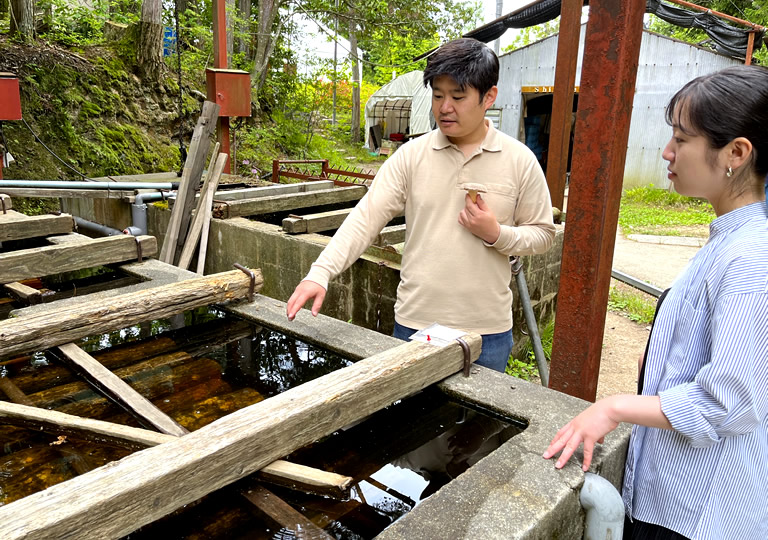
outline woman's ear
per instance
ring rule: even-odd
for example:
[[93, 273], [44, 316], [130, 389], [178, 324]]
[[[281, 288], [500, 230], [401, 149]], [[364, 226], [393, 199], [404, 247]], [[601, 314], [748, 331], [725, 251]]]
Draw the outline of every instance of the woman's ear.
[[726, 148], [727, 166], [736, 169], [745, 163], [750, 157], [753, 150], [753, 145], [746, 137], [737, 137], [728, 144]]

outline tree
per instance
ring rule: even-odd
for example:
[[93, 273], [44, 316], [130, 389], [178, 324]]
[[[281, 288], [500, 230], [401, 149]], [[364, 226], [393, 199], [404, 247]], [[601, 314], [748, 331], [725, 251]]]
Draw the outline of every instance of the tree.
[[351, 52], [353, 96], [351, 126], [351, 143], [360, 143], [360, 75], [359, 62], [357, 56], [357, 33], [355, 19], [350, 17], [349, 38]]
[[162, 0], [143, 0], [139, 25], [137, 49], [137, 64], [140, 77], [145, 80], [155, 82], [159, 81], [163, 66], [162, 53], [163, 34], [162, 15]]
[[10, 36], [15, 39], [26, 42], [31, 41], [34, 37], [34, 4], [33, 0], [10, 0]]

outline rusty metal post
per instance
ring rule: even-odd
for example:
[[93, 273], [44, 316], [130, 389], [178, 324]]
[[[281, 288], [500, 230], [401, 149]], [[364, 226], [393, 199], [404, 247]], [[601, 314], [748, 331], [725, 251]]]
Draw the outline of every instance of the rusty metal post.
[[614, 247], [631, 115], [641, 40], [645, 0], [591, 0], [587, 25], [577, 118], [555, 330], [553, 344], [550, 387], [585, 400], [595, 401]]
[[[228, 68], [227, 43], [226, 4], [225, 0], [213, 0], [212, 12], [213, 18], [212, 22], [213, 30], [214, 66], [216, 68], [224, 69]], [[220, 152], [224, 153], [231, 157], [230, 148], [230, 131], [229, 118], [225, 116], [219, 116], [217, 128], [217, 138], [220, 144]], [[229, 175], [231, 159], [228, 159], [224, 168], [223, 172]]]
[[559, 31], [554, 90], [546, 176], [553, 207], [563, 210], [564, 194], [570, 138], [574, 88], [578, 56], [582, 6], [584, 0], [563, 0], [561, 4], [561, 15]]
[[747, 50], [745, 58], [745, 65], [751, 65], [754, 46], [755, 32], [754, 30], [749, 32], [748, 39], [748, 43]]
[[279, 183], [279, 174], [280, 164], [279, 160], [273, 160], [272, 169], [272, 174], [271, 181], [274, 183]]

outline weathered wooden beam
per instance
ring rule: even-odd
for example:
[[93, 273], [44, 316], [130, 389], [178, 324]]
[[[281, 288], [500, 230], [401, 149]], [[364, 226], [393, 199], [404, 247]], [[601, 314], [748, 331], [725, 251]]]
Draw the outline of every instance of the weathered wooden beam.
[[336, 229], [340, 226], [352, 210], [352, 208], [312, 214], [308, 214], [303, 216], [290, 216], [282, 220], [283, 231], [289, 234], [311, 233]]
[[122, 190], [90, 189], [51, 189], [28, 187], [16, 187], [12, 188], [2, 188], [3, 192], [13, 197], [55, 198], [77, 198], [100, 199], [128, 199], [134, 195], [134, 191]]
[[186, 237], [191, 212], [194, 206], [195, 193], [198, 188], [207, 156], [211, 138], [215, 129], [220, 108], [218, 104], [209, 101], [205, 101], [191, 140], [187, 159], [184, 165], [175, 203], [172, 210], [166, 234], [159, 258], [164, 262], [172, 264], [177, 260]]
[[129, 261], [137, 258], [140, 250], [143, 257], [152, 257], [157, 252], [157, 242], [153, 236], [113, 236], [95, 239], [87, 243], [45, 246], [39, 248], [19, 250], [0, 254], [0, 283], [6, 283], [109, 264]]
[[[223, 302], [247, 297], [251, 286], [250, 277], [238, 270], [183, 281], [113, 297], [102, 303], [91, 302], [47, 311], [22, 317], [0, 321], [0, 358], [43, 349], [75, 341], [81, 338], [123, 328], [140, 322], [159, 319], [213, 303]], [[255, 274], [254, 292], [258, 292], [264, 283], [261, 273], [257, 268]]]
[[[10, 540], [17, 538], [116, 537], [124, 535], [212, 492], [258, 470], [278, 458], [461, 370], [465, 360], [458, 342], [442, 347], [416, 342], [408, 342], [233, 413], [199, 430], [171, 442], [136, 453], [121, 460], [0, 508], [0, 537]], [[469, 333], [462, 338], [469, 346], [472, 361], [480, 355], [481, 336]]]
[[397, 244], [405, 242], [405, 236], [406, 224], [401, 225], [389, 226], [384, 228], [373, 243], [373, 245], [380, 246]]
[[58, 346], [58, 350], [62, 353], [64, 359], [77, 371], [103, 394], [117, 403], [132, 414], [147, 422], [165, 434], [179, 436], [185, 435], [188, 431], [171, 418], [161, 411], [157, 407], [74, 343], [69, 343]]
[[266, 482], [290, 488], [322, 495], [337, 497], [348, 497], [354, 478], [282, 460], [278, 460], [262, 468], [257, 474], [258, 478]]
[[136, 449], [140, 449], [161, 444], [170, 440], [175, 440], [174, 436], [99, 420], [90, 419], [45, 409], [0, 401], [0, 422], [60, 435], [72, 435], [89, 441], [102, 442], [106, 440], [118, 445]]
[[272, 196], [296, 193], [301, 193], [329, 189], [333, 189], [334, 183], [325, 179], [324, 181], [314, 181], [289, 184], [277, 184], [270, 186], [259, 187], [224, 191], [224, 190], [216, 192], [214, 198], [218, 201], [228, 201], [258, 198], [268, 196]]
[[219, 218], [226, 218], [255, 215], [267, 213], [284, 211], [323, 205], [359, 200], [365, 195], [367, 188], [363, 186], [352, 186], [348, 187], [337, 188], [304, 193], [281, 195], [253, 199], [239, 200], [222, 203], [217, 203], [214, 209], [213, 216]]
[[12, 200], [10, 194], [6, 194], [4, 188], [2, 193], [0, 193], [0, 212], [5, 213], [9, 210], [13, 208]]
[[13, 296], [29, 304], [37, 304], [42, 302], [42, 296], [41, 291], [18, 282], [13, 282], [11, 283], [6, 283], [3, 287]]
[[[194, 252], [197, 247], [205, 221], [210, 220], [212, 210], [213, 196], [215, 191], [218, 186], [222, 173], [228, 161], [228, 155], [224, 153], [219, 153], [216, 158], [215, 164], [206, 177], [205, 182], [201, 191], [202, 197], [199, 199], [195, 214], [182, 250], [180, 256], [178, 266], [183, 269], [188, 269]], [[215, 147], [218, 148], [218, 142]]]
[[[34, 407], [32, 400], [9, 379], [3, 376], [4, 377], [0, 377], [0, 389], [12, 402]], [[0, 404], [3, 403], [1, 400]]]
[[0, 242], [46, 236], [54, 234], [64, 234], [74, 231], [74, 221], [71, 215], [64, 214], [56, 216], [50, 215], [28, 216], [14, 212], [9, 212], [4, 214], [0, 212]]
[[303, 540], [330, 540], [334, 538], [284, 501], [262, 486], [254, 485], [240, 492], [244, 497], [254, 505], [260, 517], [279, 529], [290, 532], [291, 537]]

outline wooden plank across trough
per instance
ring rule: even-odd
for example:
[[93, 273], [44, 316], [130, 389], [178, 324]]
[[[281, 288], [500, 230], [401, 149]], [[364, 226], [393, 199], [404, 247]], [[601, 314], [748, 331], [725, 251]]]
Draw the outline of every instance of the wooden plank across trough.
[[[50, 310], [32, 315], [0, 321], [0, 358], [40, 350], [72, 342], [85, 337], [123, 328], [141, 322], [163, 318], [209, 304], [248, 297], [251, 278], [239, 270], [234, 270], [116, 296], [97, 304], [92, 302]], [[258, 292], [264, 283], [259, 269], [253, 271], [255, 275], [254, 292]]]
[[272, 186], [267, 186], [234, 190], [230, 191], [220, 191], [215, 194], [215, 200], [220, 201], [229, 201], [247, 199], [252, 199], [264, 197], [297, 193], [303, 193], [321, 190], [333, 189], [334, 183], [328, 179], [321, 181], [314, 181], [291, 184], [276, 184]]
[[74, 221], [71, 215], [64, 214], [56, 216], [52, 215], [27, 216], [14, 211], [10, 211], [4, 214], [0, 213], [0, 242], [38, 237], [42, 237], [50, 235], [71, 233], [74, 229]]
[[137, 259], [140, 248], [142, 257], [152, 257], [157, 251], [157, 242], [154, 236], [129, 236], [125, 235], [94, 239], [87, 243], [46, 246], [38, 248], [19, 250], [0, 254], [0, 283], [9, 283], [31, 278], [44, 276]]
[[373, 243], [374, 245], [379, 246], [398, 244], [405, 241], [406, 224], [390, 226], [384, 228]]
[[[408, 342], [233, 413], [183, 437], [138, 453], [7, 505], [0, 507], [0, 537], [7, 539], [86, 537], [97, 538], [122, 536], [214, 491], [258, 470], [276, 459], [329, 434], [461, 370], [465, 355], [457, 342], [443, 347], [416, 342]], [[481, 336], [469, 333], [462, 338], [469, 345], [471, 360], [476, 360], [480, 353]]]
[[300, 216], [290, 216], [282, 220], [283, 231], [290, 234], [311, 233], [336, 229], [340, 226], [352, 210], [352, 208], [312, 214]]
[[30, 304], [37, 304], [42, 302], [42, 294], [39, 290], [17, 282], [11, 282], [13, 283], [8, 283], [3, 286], [11, 295]]
[[251, 199], [239, 200], [217, 203], [214, 208], [213, 216], [217, 218], [226, 218], [256, 215], [267, 213], [294, 210], [294, 209], [360, 200], [368, 190], [365, 186], [351, 186], [346, 187], [315, 191], [306, 193], [280, 195]]

